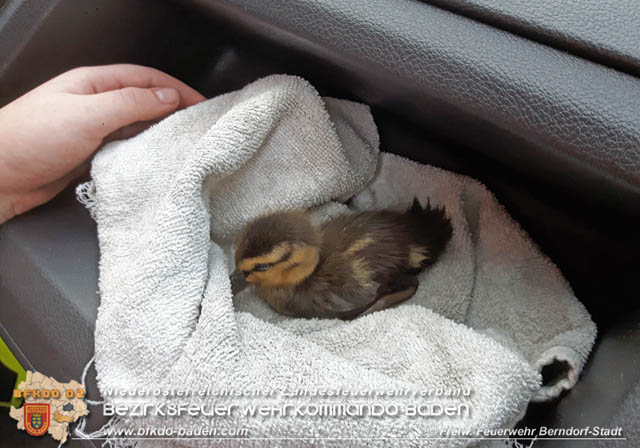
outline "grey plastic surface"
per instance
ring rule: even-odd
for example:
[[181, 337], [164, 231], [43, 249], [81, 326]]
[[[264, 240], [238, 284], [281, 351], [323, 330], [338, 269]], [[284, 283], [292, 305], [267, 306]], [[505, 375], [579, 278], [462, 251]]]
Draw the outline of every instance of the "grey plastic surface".
[[614, 3], [595, 0], [532, 1], [528, 0], [422, 0], [456, 13], [529, 38], [634, 75], [640, 75], [640, 26], [640, 6], [636, 0], [619, 0]]
[[0, 321], [15, 341], [21, 341], [21, 348], [33, 367], [58, 378], [69, 377], [73, 372], [63, 368], [64, 363], [51, 364], [48, 360], [52, 354], [73, 366], [83, 366], [93, 356], [93, 332], [99, 301], [97, 290], [98, 268], [98, 249], [95, 225], [87, 212], [73, 197], [73, 191], [69, 190], [48, 204], [0, 226]]
[[335, 82], [347, 82], [352, 92], [369, 104], [392, 109], [407, 117], [412, 117], [433, 132], [443, 134], [518, 169], [536, 174], [557, 188], [570, 190], [579, 197], [606, 200], [611, 205], [640, 210], [640, 86], [639, 79], [423, 3], [410, 0], [373, 0], [365, 2], [346, 0], [281, 0], [265, 2], [260, 0], [190, 0], [209, 12], [235, 22], [283, 45], [294, 46], [316, 58], [330, 61], [338, 69]]
[[[80, 378], [84, 367], [94, 354], [93, 335], [99, 302], [97, 291], [97, 271], [98, 250], [95, 224], [85, 209], [76, 201], [72, 190], [68, 190], [51, 202], [0, 226], [0, 335], [25, 368], [42, 372], [64, 382]], [[7, 418], [0, 423], [0, 446], [58, 446], [53, 439], [41, 440], [33, 438], [15, 429], [15, 422]], [[91, 426], [95, 427], [106, 421], [100, 416], [101, 408], [92, 408]], [[95, 385], [94, 375], [90, 375], [87, 390], [90, 398], [98, 399], [99, 395]], [[1, 440], [11, 441], [9, 445], [3, 445]], [[79, 441], [70, 446], [82, 445]]]

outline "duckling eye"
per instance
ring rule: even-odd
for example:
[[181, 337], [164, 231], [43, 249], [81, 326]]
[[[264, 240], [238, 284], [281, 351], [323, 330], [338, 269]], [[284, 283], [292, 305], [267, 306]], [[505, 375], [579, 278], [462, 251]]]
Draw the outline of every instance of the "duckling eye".
[[253, 267], [252, 271], [259, 272], [263, 272], [268, 270], [273, 266], [270, 264], [257, 264]]

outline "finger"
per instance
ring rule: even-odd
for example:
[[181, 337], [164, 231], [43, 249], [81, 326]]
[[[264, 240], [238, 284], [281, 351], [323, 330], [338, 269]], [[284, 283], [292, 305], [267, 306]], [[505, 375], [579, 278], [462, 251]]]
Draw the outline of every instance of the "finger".
[[159, 70], [143, 66], [128, 64], [115, 64], [102, 66], [82, 67], [67, 72], [55, 79], [57, 85], [64, 86], [65, 90], [70, 93], [87, 94], [98, 93], [130, 87], [146, 88], [165, 87], [176, 89], [180, 94], [180, 108], [187, 107], [202, 101], [206, 98], [198, 92], [181, 81]]
[[180, 103], [180, 95], [178, 91], [172, 88], [155, 88], [149, 89], [133, 87], [127, 87], [122, 89], [114, 90], [82, 97], [86, 107], [83, 112], [88, 123], [95, 123], [96, 128], [92, 130], [98, 138], [102, 139], [116, 130], [140, 121], [148, 121], [162, 117], [175, 110]]

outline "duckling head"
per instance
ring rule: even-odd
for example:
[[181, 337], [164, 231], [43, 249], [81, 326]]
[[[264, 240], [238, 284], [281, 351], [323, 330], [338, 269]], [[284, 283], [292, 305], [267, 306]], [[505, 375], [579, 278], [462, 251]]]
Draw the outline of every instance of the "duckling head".
[[300, 283], [313, 273], [319, 262], [321, 236], [319, 230], [312, 224], [308, 215], [302, 211], [287, 211], [270, 214], [260, 217], [248, 224], [239, 235], [236, 241], [235, 262], [237, 270], [244, 274], [246, 281], [264, 287], [279, 287], [294, 286]]

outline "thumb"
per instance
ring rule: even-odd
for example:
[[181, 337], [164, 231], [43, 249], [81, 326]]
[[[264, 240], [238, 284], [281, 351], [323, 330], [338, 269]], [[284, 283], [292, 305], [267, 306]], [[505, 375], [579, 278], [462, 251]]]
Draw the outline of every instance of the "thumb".
[[97, 134], [102, 138], [123, 127], [141, 121], [147, 121], [159, 118], [171, 112], [177, 108], [180, 102], [180, 93], [174, 88], [145, 88], [127, 87], [124, 88], [86, 96], [93, 103], [88, 114], [95, 114], [93, 122], [97, 123], [100, 128]]

